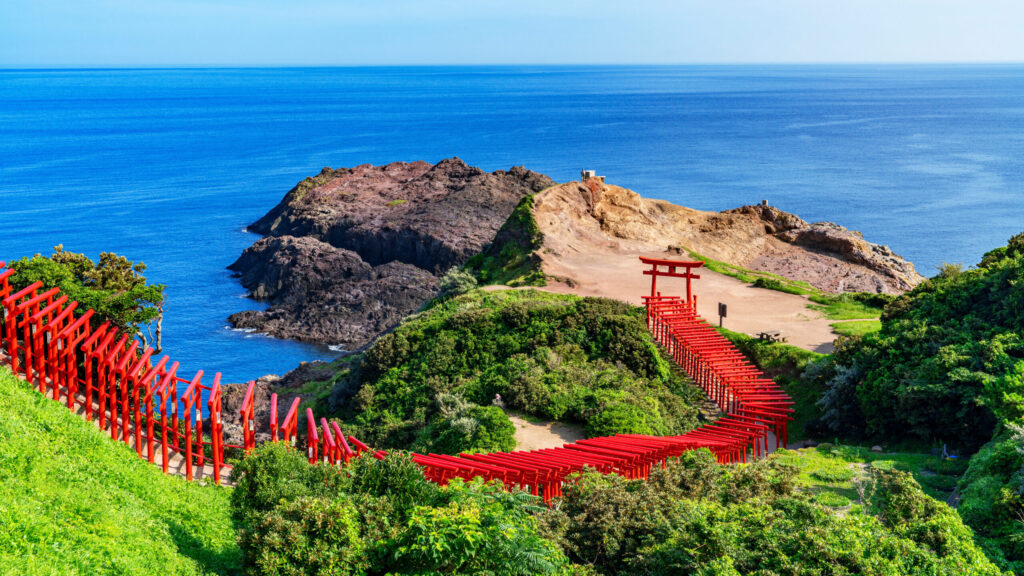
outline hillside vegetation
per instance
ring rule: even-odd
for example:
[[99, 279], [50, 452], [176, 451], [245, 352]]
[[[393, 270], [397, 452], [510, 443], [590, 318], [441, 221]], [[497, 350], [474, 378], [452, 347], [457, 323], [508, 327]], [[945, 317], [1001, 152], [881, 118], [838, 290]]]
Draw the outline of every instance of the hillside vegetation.
[[348, 429], [376, 446], [453, 453], [470, 450], [511, 450], [514, 428], [494, 401], [500, 395], [502, 405], [540, 418], [584, 424], [589, 437], [619, 433], [678, 434], [696, 427], [702, 396], [681, 371], [663, 357], [646, 328], [642, 310], [613, 300], [558, 295], [528, 290], [476, 291], [438, 302], [429, 310], [408, 319], [393, 332], [378, 339], [358, 361], [348, 360], [334, 378], [332, 394], [319, 410], [341, 417]]
[[972, 460], [959, 485], [961, 515], [980, 535], [987, 551], [1005, 567], [1024, 572], [1024, 434], [1020, 433], [1024, 404], [1024, 233], [1011, 238], [1007, 246], [988, 252], [976, 268], [965, 271], [951, 266], [885, 307], [880, 332], [842, 342], [825, 368], [808, 377], [823, 387], [822, 420], [830, 432], [842, 437], [866, 438], [895, 442], [905, 441], [944, 446], [950, 451], [968, 455], [987, 442]]
[[241, 557], [229, 511], [229, 489], [203, 486], [165, 475], [158, 468], [142, 460], [127, 446], [117, 443], [59, 403], [47, 399], [13, 376], [8, 367], [0, 367], [0, 572], [15, 574], [235, 574]]
[[341, 474], [331, 467], [309, 465], [302, 454], [279, 445], [264, 445], [239, 465], [239, 484], [232, 497], [233, 513], [242, 526], [242, 548], [252, 574], [490, 574], [496, 576], [546, 574], [579, 575], [804, 575], [837, 576], [859, 574], [914, 576], [1000, 575], [952, 509], [926, 496], [908, 473], [875, 467], [862, 479], [871, 486], [855, 503], [845, 502], [841, 511], [825, 503], [800, 479], [821, 472], [816, 460], [777, 456], [746, 465], [719, 466], [707, 450], [686, 453], [663, 469], [656, 467], [648, 480], [631, 480], [589, 471], [571, 477], [558, 504], [550, 509], [525, 492], [506, 492], [499, 484], [454, 480], [444, 487], [428, 482], [407, 455], [395, 451], [381, 461], [363, 456]]
[[537, 251], [543, 246], [543, 236], [533, 215], [534, 194], [523, 198], [497, 233], [494, 239], [483, 252], [472, 257], [465, 263], [465, 269], [474, 275], [481, 284], [503, 284], [509, 286], [544, 286], [546, 281]]
[[1024, 412], [1024, 235], [1018, 235], [1007, 247], [989, 254], [978, 268], [965, 271], [949, 270], [923, 283], [885, 308], [881, 331], [839, 348], [834, 356], [836, 375], [830, 380], [824, 404], [830, 411], [829, 423], [837, 432], [898, 439], [907, 438], [945, 442], [957, 447], [974, 448], [990, 439], [997, 421], [1018, 421]]

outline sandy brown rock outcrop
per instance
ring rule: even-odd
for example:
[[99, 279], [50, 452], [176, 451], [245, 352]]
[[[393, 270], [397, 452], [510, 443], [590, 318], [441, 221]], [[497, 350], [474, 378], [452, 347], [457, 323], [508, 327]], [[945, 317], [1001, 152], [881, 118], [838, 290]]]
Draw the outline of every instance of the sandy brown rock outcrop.
[[924, 280], [911, 265], [886, 247], [868, 242], [859, 234], [832, 223], [808, 223], [796, 216], [769, 206], [747, 206], [723, 212], [704, 212], [658, 200], [646, 199], [632, 191], [595, 180], [572, 182], [548, 189], [535, 198], [534, 216], [544, 236], [544, 248], [541, 252], [545, 271], [555, 276], [565, 275], [559, 266], [559, 259], [583, 252], [638, 253], [666, 252], [673, 247], [687, 248], [707, 257], [743, 267], [775, 273], [791, 279], [806, 281], [820, 290], [831, 292], [856, 291], [902, 293]]

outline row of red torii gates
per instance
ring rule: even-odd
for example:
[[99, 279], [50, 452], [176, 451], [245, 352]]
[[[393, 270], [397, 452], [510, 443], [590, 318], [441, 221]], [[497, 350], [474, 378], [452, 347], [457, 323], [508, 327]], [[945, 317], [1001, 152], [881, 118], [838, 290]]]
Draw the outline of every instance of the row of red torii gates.
[[[13, 372], [37, 387], [40, 392], [80, 413], [116, 440], [131, 445], [140, 457], [191, 480], [197, 476], [211, 476], [216, 484], [227, 480], [231, 466], [225, 462], [225, 447], [250, 452], [256, 445], [254, 382], [250, 382], [240, 411], [243, 445], [224, 444], [221, 373], [204, 385], [202, 370], [187, 378], [179, 377], [179, 364], [157, 353], [107, 321], [97, 322], [94, 310], [83, 310], [56, 288], [45, 289], [39, 281], [15, 292], [10, 282], [14, 272], [0, 263], [0, 348]], [[650, 268], [642, 273], [651, 276], [651, 295], [643, 297], [648, 325], [655, 339], [721, 409], [723, 416], [683, 435], [663, 437], [630, 433], [587, 439], [555, 448], [484, 454], [412, 454], [427, 478], [442, 484], [453, 478], [500, 480], [507, 486], [524, 488], [548, 502], [559, 495], [566, 477], [587, 467], [633, 479], [646, 477], [652, 469], [689, 450], [707, 448], [722, 463], [740, 463], [767, 453], [769, 438], [774, 435], [776, 447], [785, 443], [793, 402], [772, 380], [767, 378], [696, 312], [696, 300], [691, 283], [703, 262], [693, 262], [640, 258]], [[305, 416], [305, 445], [309, 462], [338, 466], [365, 452], [382, 459], [386, 452], [374, 450], [351, 435], [346, 437], [338, 423], [316, 418], [310, 408], [300, 414], [300, 399], [294, 399], [287, 411], [279, 411], [277, 396], [272, 394], [269, 424], [271, 439], [297, 446], [300, 416]], [[662, 296], [657, 288], [658, 277], [686, 278], [686, 296]]]

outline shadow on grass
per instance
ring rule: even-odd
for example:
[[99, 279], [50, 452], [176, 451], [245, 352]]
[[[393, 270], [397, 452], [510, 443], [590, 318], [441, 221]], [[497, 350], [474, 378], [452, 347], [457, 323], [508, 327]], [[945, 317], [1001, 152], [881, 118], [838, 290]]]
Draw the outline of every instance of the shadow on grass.
[[[178, 522], [169, 519], [168, 526], [170, 534], [180, 553], [196, 561], [205, 572], [226, 576], [234, 576], [243, 574], [242, 562], [243, 558], [240, 550], [235, 544], [219, 548], [195, 538], [192, 531]], [[238, 527], [236, 523], [232, 522], [233, 532], [237, 534]]]

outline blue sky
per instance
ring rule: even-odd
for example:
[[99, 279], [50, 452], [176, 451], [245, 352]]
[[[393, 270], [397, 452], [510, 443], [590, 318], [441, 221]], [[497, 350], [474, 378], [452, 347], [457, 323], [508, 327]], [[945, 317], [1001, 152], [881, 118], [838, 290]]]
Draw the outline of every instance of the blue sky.
[[0, 0], [0, 67], [127, 66], [453, 64], [865, 62], [1024, 62], [1024, 2], [1017, 0], [712, 0], [702, 1], [416, 0]]

